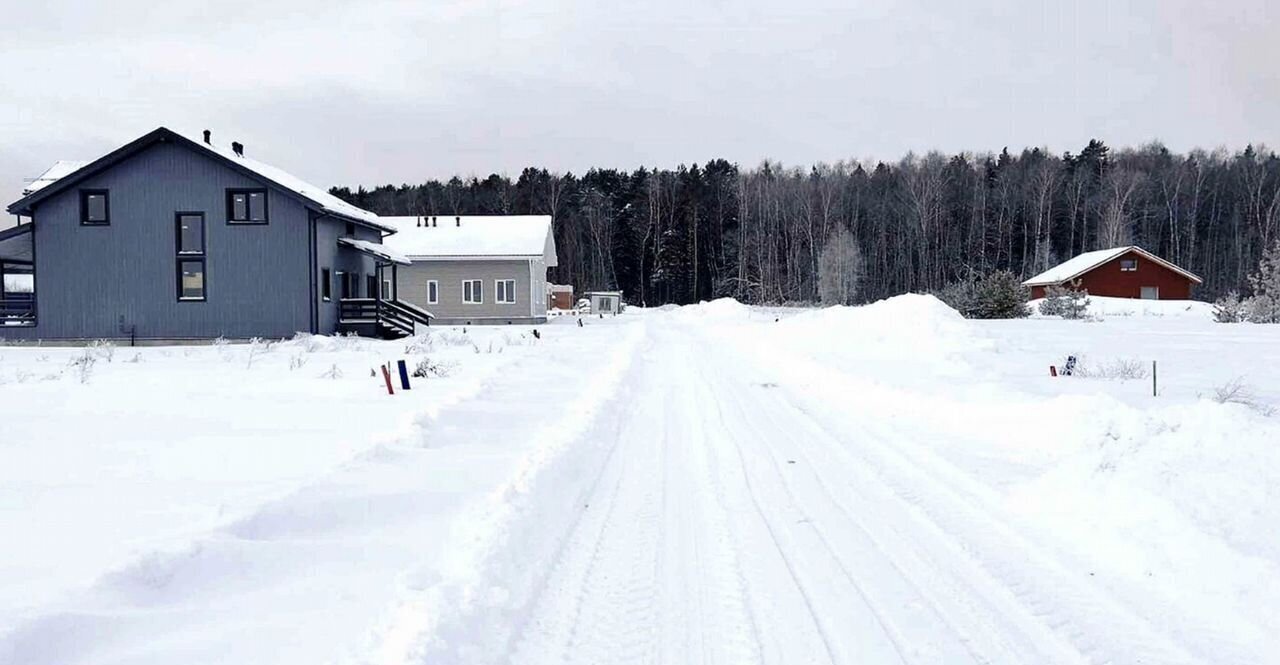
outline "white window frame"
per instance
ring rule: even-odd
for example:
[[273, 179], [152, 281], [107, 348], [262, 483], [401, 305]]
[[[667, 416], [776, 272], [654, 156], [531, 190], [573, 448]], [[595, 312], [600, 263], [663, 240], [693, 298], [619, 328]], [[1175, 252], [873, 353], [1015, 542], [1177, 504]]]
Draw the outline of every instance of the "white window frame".
[[381, 282], [381, 288], [380, 299], [386, 301], [392, 299], [392, 280], [388, 279], [383, 279]]
[[[483, 280], [479, 279], [468, 279], [461, 282], [462, 286], [463, 304], [483, 304]], [[473, 287], [468, 290], [468, 286]], [[467, 293], [470, 292], [470, 297]]]
[[495, 287], [495, 303], [502, 304], [516, 304], [515, 291], [516, 279], [494, 279]]
[[438, 304], [439, 294], [439, 284], [438, 280], [428, 280], [427, 283], [426, 293], [427, 297], [427, 304]]
[[[1122, 259], [1120, 262], [1120, 270], [1123, 272], [1136, 272], [1138, 263], [1136, 259]], [[1130, 263], [1131, 267], [1126, 267], [1126, 263]]]

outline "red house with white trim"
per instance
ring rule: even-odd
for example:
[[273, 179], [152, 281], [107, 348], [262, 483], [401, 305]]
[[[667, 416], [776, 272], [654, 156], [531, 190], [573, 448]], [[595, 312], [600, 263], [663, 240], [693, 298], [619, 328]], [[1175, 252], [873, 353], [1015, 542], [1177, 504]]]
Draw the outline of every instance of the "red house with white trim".
[[1030, 287], [1032, 299], [1043, 298], [1049, 286], [1069, 286], [1079, 281], [1079, 288], [1094, 296], [1162, 300], [1186, 300], [1191, 298], [1192, 288], [1203, 281], [1200, 277], [1137, 246], [1127, 246], [1088, 252], [1075, 257], [1023, 282], [1023, 286]]

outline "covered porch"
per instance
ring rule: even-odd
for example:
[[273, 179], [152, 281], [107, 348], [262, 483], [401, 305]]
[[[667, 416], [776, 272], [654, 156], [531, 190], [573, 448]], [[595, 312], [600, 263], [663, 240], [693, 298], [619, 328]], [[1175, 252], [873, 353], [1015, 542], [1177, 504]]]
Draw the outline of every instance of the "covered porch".
[[32, 224], [27, 223], [0, 232], [0, 326], [35, 326], [37, 318], [37, 299], [35, 285], [34, 256]]
[[356, 251], [374, 259], [376, 273], [371, 277], [378, 288], [374, 289], [372, 283], [365, 298], [354, 297], [355, 288], [345, 289], [339, 303], [339, 331], [388, 338], [399, 338], [413, 335], [422, 326], [429, 326], [433, 314], [410, 303], [399, 300], [396, 296], [396, 266], [410, 264], [406, 257], [379, 243], [345, 237], [337, 240], [340, 247]]

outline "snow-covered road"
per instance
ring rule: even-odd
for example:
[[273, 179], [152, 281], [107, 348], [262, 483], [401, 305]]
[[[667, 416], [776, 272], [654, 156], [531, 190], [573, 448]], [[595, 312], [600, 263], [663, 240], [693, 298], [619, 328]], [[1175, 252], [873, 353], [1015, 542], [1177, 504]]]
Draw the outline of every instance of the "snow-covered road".
[[869, 422], [865, 428], [840, 417], [840, 399], [821, 405], [822, 413], [768, 377], [770, 373], [688, 325], [653, 328], [660, 353], [649, 353], [639, 367], [635, 397], [617, 425], [618, 439], [527, 620], [513, 641], [512, 662], [821, 663], [984, 663], [1193, 662], [1195, 658], [1165, 634], [1022, 535], [1001, 514], [930, 461], [905, 454], [893, 435]]
[[[805, 311], [750, 308], [729, 301], [546, 325], [537, 339], [516, 329], [441, 330], [410, 345], [356, 340], [295, 340], [254, 363], [243, 362], [250, 348], [155, 350], [79, 383], [60, 374], [27, 384], [25, 372], [63, 365], [73, 350], [5, 349], [18, 372], [0, 394], [30, 402], [21, 437], [0, 438], [0, 518], [0, 534], [33, 545], [0, 555], [0, 664], [329, 663], [355, 665], [618, 663], [874, 663], [933, 664], [1274, 663], [1280, 650], [1280, 500], [1280, 425], [1266, 411], [1280, 387], [1265, 373], [1250, 405], [1203, 397], [1250, 366], [1280, 363], [1280, 327], [1215, 328], [1208, 320], [1125, 317], [1105, 324], [1039, 320], [985, 324], [966, 321], [931, 296], [904, 296], [863, 307]], [[242, 424], [158, 443], [102, 429], [102, 441], [77, 435], [98, 422], [86, 404], [144, 375], [167, 376], [196, 366], [209, 377], [190, 389], [227, 407], [260, 400], [258, 439]], [[1098, 367], [1138, 352], [1160, 360], [1169, 382], [1154, 399], [1147, 381], [1047, 377], [1043, 367], [1067, 351]], [[430, 379], [392, 400], [366, 372], [370, 362], [412, 354], [459, 363], [458, 375]], [[224, 388], [267, 375], [289, 377], [292, 400]], [[354, 401], [379, 416], [352, 426], [326, 415], [334, 403]], [[298, 355], [344, 371], [339, 379], [285, 372]], [[115, 409], [124, 430], [140, 430], [152, 413]], [[202, 483], [187, 479], [221, 454], [231, 460]], [[167, 507], [169, 512], [130, 510], [132, 502]]]

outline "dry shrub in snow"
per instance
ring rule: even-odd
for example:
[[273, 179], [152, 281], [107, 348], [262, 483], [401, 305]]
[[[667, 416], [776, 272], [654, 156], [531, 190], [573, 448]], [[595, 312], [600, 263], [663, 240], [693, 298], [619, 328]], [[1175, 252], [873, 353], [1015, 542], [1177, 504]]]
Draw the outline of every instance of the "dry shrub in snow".
[[1075, 370], [1075, 375], [1084, 378], [1095, 378], [1117, 380], [1125, 380], [1144, 379], [1150, 375], [1147, 363], [1141, 360], [1123, 359], [1117, 359], [1108, 363], [1096, 366], [1088, 364], [1082, 360]]
[[342, 371], [338, 368], [336, 364], [332, 364], [330, 369], [321, 374], [319, 378], [336, 379], [340, 379], [343, 375]]
[[1238, 377], [1215, 389], [1212, 399], [1219, 404], [1229, 403], [1242, 405], [1264, 416], [1274, 415], [1275, 411], [1274, 407], [1260, 400], [1251, 386], [1245, 384], [1243, 378]]
[[299, 369], [306, 365], [307, 361], [306, 355], [296, 354], [291, 356], [289, 362], [289, 367], [290, 371]]
[[412, 377], [423, 378], [428, 378], [432, 376], [439, 377], [445, 377], [449, 376], [453, 369], [453, 365], [449, 363], [444, 363], [433, 361], [429, 358], [422, 358], [416, 365], [412, 373]]
[[109, 362], [113, 361], [115, 350], [115, 344], [108, 340], [100, 339], [92, 342], [88, 347], [90, 351], [98, 357]]
[[97, 360], [95, 353], [92, 348], [87, 348], [81, 355], [72, 359], [69, 364], [80, 383], [87, 383], [93, 372], [93, 368]]
[[425, 353], [433, 350], [436, 342], [430, 333], [424, 333], [415, 336], [408, 341], [403, 352], [407, 355], [415, 355]]
[[475, 346], [471, 339], [465, 333], [461, 333], [453, 330], [446, 330], [438, 334], [437, 338], [442, 343], [449, 346], [466, 346], [468, 345]]

